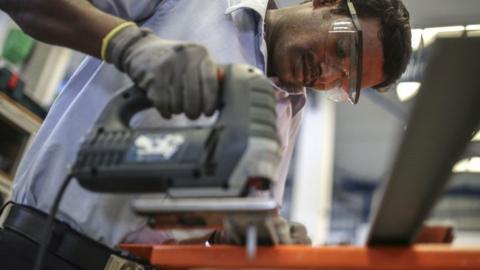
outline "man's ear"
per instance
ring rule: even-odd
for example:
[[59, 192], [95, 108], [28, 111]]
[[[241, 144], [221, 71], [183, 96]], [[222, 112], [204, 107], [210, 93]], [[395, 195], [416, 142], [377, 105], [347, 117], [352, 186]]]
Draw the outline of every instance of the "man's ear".
[[314, 8], [323, 7], [329, 7], [336, 6], [339, 2], [341, 0], [313, 0], [313, 6]]

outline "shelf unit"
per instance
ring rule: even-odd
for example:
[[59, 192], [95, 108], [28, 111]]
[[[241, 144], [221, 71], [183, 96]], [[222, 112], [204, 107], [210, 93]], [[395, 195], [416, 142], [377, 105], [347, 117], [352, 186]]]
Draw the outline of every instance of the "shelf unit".
[[16, 169], [25, 150], [28, 148], [41, 124], [42, 120], [34, 114], [4, 94], [0, 92], [0, 130], [3, 132], [0, 132], [0, 153], [4, 158], [8, 158], [8, 162], [4, 163], [4, 168], [0, 168], [0, 193], [3, 195], [4, 199], [10, 196], [13, 179]]
[[5, 200], [11, 196], [12, 182], [7, 176], [6, 174], [0, 172], [0, 193], [4, 196], [4, 200]]

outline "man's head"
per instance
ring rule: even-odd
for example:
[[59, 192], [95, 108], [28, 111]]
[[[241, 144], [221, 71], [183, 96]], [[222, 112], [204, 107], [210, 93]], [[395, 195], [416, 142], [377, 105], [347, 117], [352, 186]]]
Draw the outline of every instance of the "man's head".
[[[333, 44], [329, 35], [334, 23], [350, 18], [346, 0], [315, 0], [298, 6], [270, 11], [267, 15], [267, 45], [269, 50], [268, 61], [268, 74], [279, 78], [282, 83], [295, 87], [306, 86], [321, 90], [328, 90], [344, 76], [341, 72], [331, 72], [324, 62], [331, 57], [333, 51], [340, 56], [344, 53], [339, 42]], [[379, 88], [390, 84], [397, 80], [405, 69], [411, 54], [411, 36], [408, 12], [399, 0], [351, 0], [358, 14], [363, 34], [363, 70], [361, 78], [362, 88], [374, 87]]]

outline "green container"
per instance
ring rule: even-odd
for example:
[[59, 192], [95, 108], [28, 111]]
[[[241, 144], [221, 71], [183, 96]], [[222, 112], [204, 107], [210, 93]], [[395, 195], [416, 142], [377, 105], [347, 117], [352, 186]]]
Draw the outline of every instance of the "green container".
[[34, 40], [19, 29], [12, 28], [9, 32], [5, 41], [3, 51], [3, 57], [8, 61], [14, 64], [20, 63], [26, 59], [30, 54], [34, 46]]

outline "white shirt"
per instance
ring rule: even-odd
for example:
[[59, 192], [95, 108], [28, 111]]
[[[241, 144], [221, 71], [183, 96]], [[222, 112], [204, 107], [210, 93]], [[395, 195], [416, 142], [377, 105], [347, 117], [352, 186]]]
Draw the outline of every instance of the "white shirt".
[[[17, 172], [13, 193], [13, 201], [35, 207], [46, 212], [50, 209], [53, 199], [67, 173], [67, 166], [73, 163], [82, 140], [114, 93], [131, 83], [127, 76], [119, 72], [111, 65], [92, 57], [87, 57], [69, 81], [51, 108], [31, 147], [22, 161]], [[264, 38], [264, 23], [267, 1], [257, 0], [230, 1], [150, 0], [93, 0], [93, 4], [104, 11], [127, 19], [136, 21], [151, 29], [161, 38], [194, 42], [204, 45], [217, 63], [247, 63], [265, 71], [266, 63], [266, 44]], [[151, 231], [146, 225], [146, 219], [135, 215], [130, 208], [130, 202], [136, 195], [102, 194], [94, 193], [80, 187], [76, 181], [72, 181], [64, 196], [57, 217], [81, 232], [112, 247], [122, 241], [139, 242], [161, 242], [173, 236], [167, 233]], [[281, 139], [283, 156], [278, 173], [275, 195], [278, 201], [282, 199], [285, 180], [295, 140], [302, 114], [305, 97], [303, 92], [292, 96], [284, 90], [277, 88], [277, 106], [279, 135]], [[184, 116], [175, 116], [173, 121], [159, 120], [157, 112], [153, 109], [135, 117], [136, 125], [174, 125], [191, 123]]]

